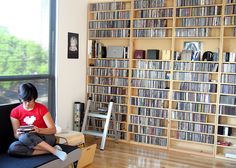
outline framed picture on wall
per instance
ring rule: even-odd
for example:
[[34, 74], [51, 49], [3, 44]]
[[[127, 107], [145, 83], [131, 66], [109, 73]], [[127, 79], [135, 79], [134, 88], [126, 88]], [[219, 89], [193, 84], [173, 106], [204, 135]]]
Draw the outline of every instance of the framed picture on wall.
[[197, 41], [185, 41], [184, 44], [184, 50], [200, 51], [201, 51], [201, 44], [202, 46], [201, 42]]
[[75, 33], [68, 32], [68, 59], [78, 59], [79, 57], [79, 34]]
[[192, 55], [191, 53], [191, 58], [189, 58], [193, 61], [200, 61], [201, 53], [202, 43], [198, 41], [185, 41], [184, 44], [184, 49], [185, 53], [187, 50], [188, 52], [191, 51]]

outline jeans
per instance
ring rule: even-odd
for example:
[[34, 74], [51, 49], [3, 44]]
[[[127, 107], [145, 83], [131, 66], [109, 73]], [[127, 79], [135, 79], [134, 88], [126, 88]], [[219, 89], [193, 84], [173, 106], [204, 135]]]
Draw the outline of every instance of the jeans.
[[54, 146], [56, 142], [56, 139], [54, 135], [45, 135], [33, 133], [23, 133], [25, 134], [21, 134], [18, 141], [13, 142], [10, 146], [8, 150], [8, 152], [10, 155], [27, 156], [32, 156], [32, 154], [34, 150], [33, 148], [43, 141], [44, 141], [49, 144], [49, 145]]

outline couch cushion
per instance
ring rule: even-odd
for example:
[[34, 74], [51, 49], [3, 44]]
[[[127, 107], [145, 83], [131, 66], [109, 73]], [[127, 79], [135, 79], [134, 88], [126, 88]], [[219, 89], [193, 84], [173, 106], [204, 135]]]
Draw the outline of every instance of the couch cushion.
[[68, 154], [68, 158], [64, 161], [59, 160], [56, 156], [52, 155], [53, 154], [40, 155], [29, 157], [14, 157], [10, 156], [7, 154], [1, 154], [0, 157], [0, 167], [13, 168], [26, 168], [43, 167], [41, 168], [52, 167], [61, 168], [66, 166], [72, 162], [74, 162], [78, 160], [80, 156], [80, 150], [78, 147], [60, 144], [63, 150], [64, 151]]
[[8, 149], [9, 145], [15, 140], [13, 132], [12, 125], [10, 120], [10, 116], [11, 110], [15, 107], [19, 105], [19, 103], [15, 103], [17, 104], [13, 104], [1, 105], [0, 108], [0, 154], [3, 153], [5, 153]]

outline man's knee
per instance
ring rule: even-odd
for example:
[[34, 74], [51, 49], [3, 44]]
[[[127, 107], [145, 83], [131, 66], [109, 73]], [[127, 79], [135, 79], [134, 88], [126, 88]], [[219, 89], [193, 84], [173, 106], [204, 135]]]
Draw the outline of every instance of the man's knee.
[[56, 143], [56, 139], [54, 135], [44, 135], [44, 138], [42, 138], [45, 142], [52, 146], [54, 146]]
[[18, 141], [13, 142], [9, 147], [8, 152], [10, 155], [26, 156], [31, 156], [33, 152], [33, 150], [29, 148], [20, 142]]
[[23, 144], [27, 146], [32, 149], [38, 144], [43, 141], [42, 140], [42, 139], [36, 135], [35, 134], [25, 133], [26, 134], [21, 134], [19, 138], [19, 141]]

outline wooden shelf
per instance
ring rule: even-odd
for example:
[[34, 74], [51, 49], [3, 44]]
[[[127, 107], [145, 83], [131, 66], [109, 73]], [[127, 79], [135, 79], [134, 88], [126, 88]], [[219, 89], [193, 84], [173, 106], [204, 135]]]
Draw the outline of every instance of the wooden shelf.
[[[123, 103], [115, 103], [118, 107], [123, 106], [127, 107], [125, 115], [126, 119], [123, 123], [126, 127], [122, 141], [141, 145], [161, 148], [206, 156], [225, 158], [225, 153], [235, 149], [230, 147], [224, 150], [219, 149], [223, 147], [217, 145], [217, 141], [224, 139], [236, 144], [236, 138], [218, 135], [218, 127], [231, 128], [233, 134], [236, 134], [236, 122], [232, 121], [233, 116], [225, 113], [231, 110], [236, 112], [236, 105], [233, 101], [236, 97], [236, 50], [235, 46], [236, 40], [236, 24], [235, 19], [236, 15], [230, 7], [236, 3], [228, 3], [223, 0], [207, 1], [187, 0], [165, 0], [164, 4], [159, 0], [123, 0], [93, 3], [88, 5], [95, 5], [98, 9], [108, 8], [112, 6], [115, 10], [106, 10], [88, 11], [88, 23], [97, 25], [88, 31], [88, 40], [92, 40], [97, 44], [87, 49], [92, 49], [99, 53], [100, 47], [117, 46], [128, 47], [128, 54], [122, 58], [102, 58], [98, 56], [89, 54], [87, 69], [87, 85], [102, 92], [88, 92], [88, 96], [97, 96], [97, 103], [105, 103], [107, 96], [114, 96]], [[127, 66], [112, 67], [105, 64], [97, 66], [91, 66], [96, 60], [123, 61]], [[184, 55], [186, 50], [185, 42], [195, 42], [190, 49], [195, 49], [197, 42], [200, 46], [194, 54], [199, 50], [199, 55], [195, 58], [193, 54]], [[116, 87], [124, 89], [126, 94], [111, 94], [108, 90], [116, 89]], [[135, 51], [144, 50], [145, 56], [141, 59], [134, 59]], [[149, 129], [165, 130], [162, 136], [150, 134]], [[158, 53], [158, 59], [147, 59], [149, 50]], [[208, 50], [214, 53], [208, 61], [204, 60], [203, 56]], [[108, 75], [100, 70], [117, 70], [113, 75]], [[102, 28], [102, 23], [112, 23], [114, 27]], [[124, 4], [122, 9], [116, 9], [116, 3]], [[116, 115], [124, 115], [124, 111], [116, 111]], [[129, 26], [123, 25], [123, 21], [130, 21]], [[164, 126], [158, 126], [159, 122], [163, 122]], [[179, 53], [181, 59], [177, 61]], [[218, 65], [214, 69], [210, 66]], [[122, 70], [128, 71], [126, 75]], [[185, 55], [190, 59], [184, 59]], [[94, 74], [90, 74], [93, 68]], [[131, 130], [139, 128], [135, 132]], [[167, 50], [169, 54], [164, 55]], [[121, 15], [123, 11], [127, 13]], [[169, 64], [164, 66], [159, 64]]]

